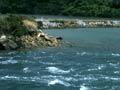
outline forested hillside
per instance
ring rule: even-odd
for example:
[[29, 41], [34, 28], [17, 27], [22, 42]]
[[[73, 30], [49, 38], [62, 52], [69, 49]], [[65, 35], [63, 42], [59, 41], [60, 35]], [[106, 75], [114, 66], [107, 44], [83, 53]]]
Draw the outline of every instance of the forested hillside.
[[120, 0], [0, 0], [0, 13], [4, 13], [3, 14], [7, 13], [11, 13], [26, 14], [43, 14], [60, 15], [68, 15], [75, 16], [92, 17], [109, 17], [120, 18]]

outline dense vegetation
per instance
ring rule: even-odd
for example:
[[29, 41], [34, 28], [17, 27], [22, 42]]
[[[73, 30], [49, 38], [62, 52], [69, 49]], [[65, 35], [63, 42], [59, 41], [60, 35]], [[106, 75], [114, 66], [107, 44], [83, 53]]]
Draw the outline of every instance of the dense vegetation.
[[[36, 23], [33, 19], [23, 16], [11, 15], [6, 15], [4, 16], [0, 16], [0, 35], [4, 34], [7, 35], [19, 36], [31, 34], [31, 32], [34, 32], [32, 30], [34, 29], [33, 25], [37, 24]], [[36, 31], [35, 29], [34, 31]]]
[[90, 17], [88, 16], [95, 17], [109, 17], [120, 18], [120, 0], [0, 0], [0, 13], [16, 13], [20, 14], [18, 13], [31, 14], [44, 14], [61, 15], [68, 15], [79, 16]]

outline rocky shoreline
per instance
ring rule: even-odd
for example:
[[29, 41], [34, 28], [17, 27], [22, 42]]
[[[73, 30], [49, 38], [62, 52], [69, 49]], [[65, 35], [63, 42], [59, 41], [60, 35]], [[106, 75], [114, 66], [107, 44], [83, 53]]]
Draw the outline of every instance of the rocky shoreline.
[[26, 35], [19, 37], [15, 37], [11, 35], [11, 36], [2, 35], [0, 38], [0, 50], [8, 50], [23, 49], [30, 49], [39, 47], [43, 48], [44, 47], [55, 47], [59, 46], [59, 41], [61, 41], [53, 37], [50, 37], [46, 35], [37, 36], [42, 33], [38, 33], [38, 35], [30, 36], [32, 35]]
[[63, 28], [88, 28], [103, 27], [120, 27], [120, 20], [114, 20], [100, 19], [61, 19], [63, 18], [59, 19], [61, 18], [57, 19], [47, 19], [41, 18], [37, 18], [35, 19], [42, 28], [46, 29], [50, 29], [53, 28], [51, 29], [56, 28], [60, 29]]
[[40, 30], [38, 30], [38, 26], [36, 22], [32, 19], [30, 19], [26, 17], [22, 16], [8, 15], [9, 16], [1, 17], [0, 18], [0, 50], [8, 50], [25, 49], [30, 49], [40, 47], [54, 47], [52, 46], [56, 47], [60, 45], [60, 43], [61, 39], [50, 36], [44, 33]]

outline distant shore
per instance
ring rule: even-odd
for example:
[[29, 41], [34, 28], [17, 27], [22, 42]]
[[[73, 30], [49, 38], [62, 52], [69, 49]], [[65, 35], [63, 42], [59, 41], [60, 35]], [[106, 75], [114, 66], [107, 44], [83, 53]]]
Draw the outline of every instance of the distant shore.
[[[34, 20], [37, 21], [38, 25], [39, 28], [42, 29], [57, 29], [72, 28], [98, 28], [96, 27], [105, 28], [109, 27], [111, 28], [115, 28], [113, 27], [118, 28], [120, 28], [120, 19], [116, 18], [104, 18], [88, 17], [82, 17], [66, 16], [50, 15], [38, 15], [22, 14], [16, 14], [14, 15], [25, 16], [32, 18], [36, 19]], [[6, 16], [6, 14], [2, 14], [0, 15], [1, 17], [4, 16], [2, 17]]]
[[51, 17], [53, 18], [49, 17], [37, 16], [37, 18], [35, 19], [38, 23], [38, 25], [42, 26], [43, 29], [51, 29], [58, 28], [56, 29], [69, 28], [88, 28], [103, 27], [115, 27], [119, 28], [120, 26], [120, 20], [114, 19], [108, 19], [100, 18], [102, 19], [98, 18], [99, 19], [95, 18], [91, 19], [93, 18], [87, 19], [89, 18], [82, 18], [84, 19], [80, 18], [74, 18], [70, 17], [72, 18], [63, 17], [59, 18], [61, 17], [58, 18], [54, 17], [56, 18]]

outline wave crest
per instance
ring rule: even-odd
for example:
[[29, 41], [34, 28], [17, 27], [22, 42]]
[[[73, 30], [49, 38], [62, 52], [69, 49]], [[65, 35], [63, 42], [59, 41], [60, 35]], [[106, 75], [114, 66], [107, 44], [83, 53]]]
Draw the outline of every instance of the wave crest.
[[54, 67], [48, 67], [46, 68], [50, 73], [57, 74], [65, 74], [70, 73], [70, 70], [67, 70], [67, 71]]

